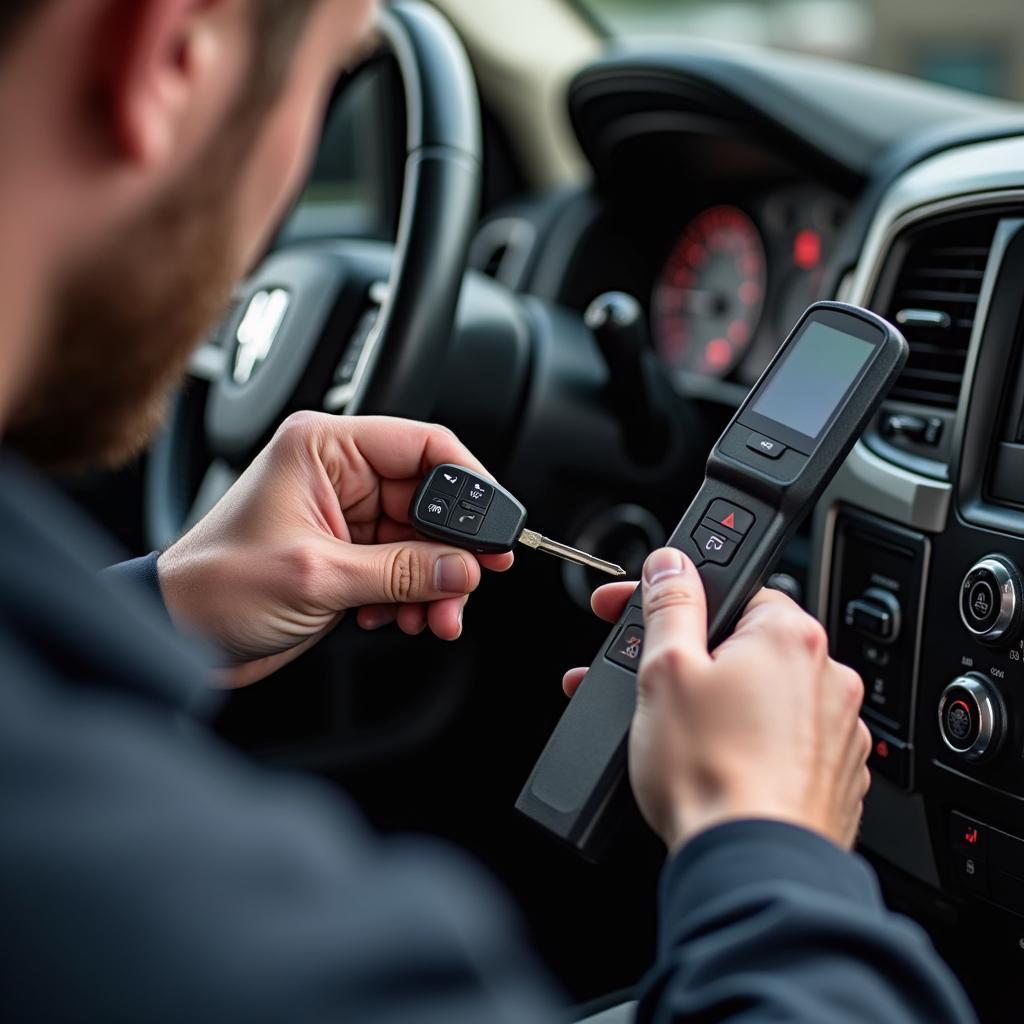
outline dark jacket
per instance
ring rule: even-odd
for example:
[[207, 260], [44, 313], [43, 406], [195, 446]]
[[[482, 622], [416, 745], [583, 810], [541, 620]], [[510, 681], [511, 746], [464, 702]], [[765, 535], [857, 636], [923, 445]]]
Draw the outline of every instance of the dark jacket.
[[[203, 659], [174, 632], [159, 602], [153, 559], [102, 576], [96, 571], [113, 553], [50, 488], [7, 457], [0, 462], [0, 1017], [6, 1020], [221, 1022], [541, 1022], [558, 1018], [558, 1000], [526, 950], [515, 917], [479, 869], [451, 850], [426, 841], [381, 841], [367, 829], [356, 810], [325, 785], [261, 770], [228, 748], [200, 723], [209, 703]], [[718, 828], [696, 839], [667, 867], [662, 884], [660, 958], [643, 987], [641, 1020], [960, 1023], [973, 1019], [962, 994], [918, 928], [885, 912], [869, 868], [811, 834], [779, 824], [748, 822]]]

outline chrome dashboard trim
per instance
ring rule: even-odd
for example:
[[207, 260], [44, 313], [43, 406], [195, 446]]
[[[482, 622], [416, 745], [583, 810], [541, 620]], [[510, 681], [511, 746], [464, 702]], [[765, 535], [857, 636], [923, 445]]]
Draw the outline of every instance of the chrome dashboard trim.
[[[907, 171], [894, 183], [878, 207], [858, 266], [844, 283], [845, 301], [869, 307], [890, 251], [898, 236], [910, 226], [943, 214], [1013, 202], [1024, 204], [1024, 137], [965, 146], [936, 155]], [[821, 620], [826, 617], [835, 510], [839, 502], [876, 513], [901, 525], [926, 532], [942, 532], [952, 504], [952, 485], [893, 465], [858, 443], [819, 501], [814, 514], [809, 589], [810, 608]], [[971, 342], [964, 389], [957, 412], [957, 435], [962, 437], [962, 422], [988, 303], [981, 303]], [[983, 285], [983, 299], [988, 299], [1000, 259], [991, 258]]]

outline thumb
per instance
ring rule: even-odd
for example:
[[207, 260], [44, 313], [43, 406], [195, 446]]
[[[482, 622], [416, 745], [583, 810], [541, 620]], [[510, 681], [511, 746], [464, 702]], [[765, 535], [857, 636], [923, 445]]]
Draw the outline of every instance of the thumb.
[[470, 594], [479, 586], [482, 570], [476, 558], [466, 551], [427, 542], [404, 541], [391, 544], [373, 545], [356, 545], [339, 543], [337, 547], [334, 596], [339, 610], [369, 605], [421, 603]]
[[693, 562], [680, 551], [673, 548], [663, 548], [652, 553], [645, 563], [643, 575], [643, 602], [645, 633], [642, 659], [648, 663], [678, 664], [680, 657], [695, 664], [708, 661], [706, 599], [702, 581]]

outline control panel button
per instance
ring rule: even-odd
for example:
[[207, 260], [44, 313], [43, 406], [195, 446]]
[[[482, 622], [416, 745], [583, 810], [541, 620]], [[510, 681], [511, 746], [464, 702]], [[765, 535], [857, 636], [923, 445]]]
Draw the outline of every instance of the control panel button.
[[868, 722], [868, 726], [872, 737], [872, 746], [868, 761], [868, 765], [872, 773], [883, 777], [902, 789], [910, 789], [910, 777], [912, 748]]
[[491, 484], [475, 477], [469, 477], [461, 494], [461, 499], [463, 503], [471, 505], [484, 513], [488, 510], [494, 495], [494, 489]]
[[947, 748], [968, 760], [977, 762], [993, 756], [998, 750], [1005, 731], [1006, 714], [1001, 697], [993, 684], [983, 676], [973, 673], [956, 679], [946, 687], [941, 696], [938, 711], [940, 733]]
[[644, 631], [643, 625], [627, 623], [620, 631], [609, 648], [606, 656], [612, 661], [621, 666], [636, 672], [642, 652]]
[[717, 499], [711, 505], [705, 515], [705, 520], [710, 520], [715, 527], [728, 529], [744, 537], [756, 521], [754, 515], [748, 511], [734, 504], [723, 499]]
[[1017, 623], [1021, 601], [1019, 577], [1015, 566], [1002, 556], [991, 555], [982, 559], [972, 567], [963, 579], [959, 597], [960, 616], [967, 629], [974, 635], [988, 641], [995, 641], [1005, 636]]
[[726, 565], [730, 562], [738, 547], [738, 543], [727, 536], [724, 531], [714, 531], [703, 525], [695, 530], [692, 537], [700, 553], [702, 561], [720, 565]]
[[748, 438], [746, 443], [747, 448], [761, 455], [771, 459], [777, 459], [785, 452], [786, 446], [775, 440], [759, 433], [752, 433]]
[[955, 873], [962, 886], [975, 892], [987, 893], [989, 880], [988, 847], [988, 830], [979, 823], [955, 812], [950, 815], [949, 828], [950, 847]]
[[889, 591], [879, 587], [872, 587], [865, 591], [860, 597], [848, 602], [844, 614], [845, 624], [873, 638], [890, 644], [898, 638], [901, 622], [901, 606], [896, 596]]
[[988, 865], [970, 852], [954, 851], [953, 856], [954, 868], [959, 880], [964, 887], [982, 894], [988, 893]]
[[478, 534], [484, 521], [484, 514], [463, 504], [456, 508], [452, 514], [448, 526], [460, 533], [474, 536]]
[[988, 830], [980, 823], [959, 813], [955, 812], [950, 815], [950, 842], [954, 851], [958, 851], [966, 855], [971, 855], [980, 860], [985, 860], [987, 856], [988, 836]]
[[435, 522], [440, 526], [446, 526], [453, 502], [449, 498], [433, 492], [426, 492], [420, 500], [418, 515], [425, 520]]

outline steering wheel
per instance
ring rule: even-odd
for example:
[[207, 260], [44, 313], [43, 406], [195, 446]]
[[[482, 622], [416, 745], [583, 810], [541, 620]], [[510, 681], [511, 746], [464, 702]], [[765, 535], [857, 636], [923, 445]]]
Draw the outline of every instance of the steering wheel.
[[397, 63], [406, 98], [408, 132], [403, 197], [395, 247], [353, 240], [294, 244], [274, 251], [239, 290], [235, 304], [213, 339], [198, 351], [189, 368], [193, 383], [176, 400], [168, 426], [152, 450], [146, 473], [146, 522], [149, 544], [161, 549], [174, 541], [221, 497], [291, 411], [316, 407], [332, 413], [372, 413], [425, 419], [435, 411], [471, 238], [477, 220], [482, 174], [482, 144], [479, 99], [468, 57], [452, 26], [433, 8], [417, 0], [400, 0], [379, 12], [381, 42]]

